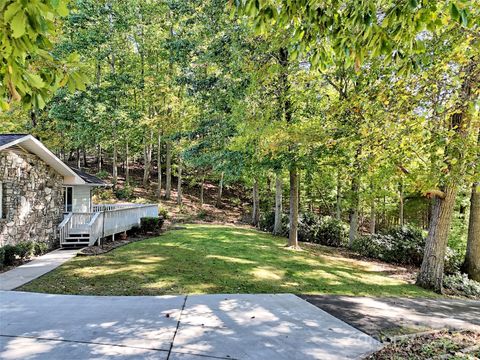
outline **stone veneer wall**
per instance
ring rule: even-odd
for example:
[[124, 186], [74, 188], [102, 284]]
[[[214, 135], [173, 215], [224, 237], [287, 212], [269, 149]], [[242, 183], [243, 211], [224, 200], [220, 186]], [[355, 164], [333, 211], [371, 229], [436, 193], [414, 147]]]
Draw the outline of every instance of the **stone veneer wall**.
[[61, 221], [63, 216], [63, 177], [35, 155], [26, 153], [20, 149], [10, 149], [0, 151], [0, 181], [3, 187], [3, 209], [0, 221], [0, 246], [17, 243], [21, 241], [30, 241], [45, 242], [52, 248], [55, 244], [55, 237], [56, 228]]

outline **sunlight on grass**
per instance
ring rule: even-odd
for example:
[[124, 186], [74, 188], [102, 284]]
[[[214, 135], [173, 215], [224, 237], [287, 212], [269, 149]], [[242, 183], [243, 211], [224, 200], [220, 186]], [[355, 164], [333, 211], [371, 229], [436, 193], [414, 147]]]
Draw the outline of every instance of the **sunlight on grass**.
[[432, 297], [437, 295], [382, 273], [377, 266], [371, 265], [367, 262], [343, 257], [336, 249], [329, 249], [313, 248], [307, 245], [304, 251], [293, 251], [285, 248], [285, 239], [250, 229], [230, 226], [208, 225], [186, 225], [186, 229], [170, 231], [160, 237], [132, 243], [103, 255], [92, 257], [77, 257], [50, 273], [22, 287], [20, 290], [53, 293], [111, 295], [155, 295], [189, 293], [303, 293], [307, 294], [324, 293], [352, 295], [400, 296], [417, 296]]

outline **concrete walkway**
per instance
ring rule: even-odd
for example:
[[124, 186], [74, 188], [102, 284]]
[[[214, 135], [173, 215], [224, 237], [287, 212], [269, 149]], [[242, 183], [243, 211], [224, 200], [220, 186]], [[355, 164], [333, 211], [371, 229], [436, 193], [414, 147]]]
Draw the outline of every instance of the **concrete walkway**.
[[144, 296], [118, 297], [54, 295], [10, 291], [0, 292], [0, 359], [144, 359], [194, 360], [209, 359], [290, 359], [358, 359], [381, 347], [378, 341], [292, 294], [270, 295], [230, 295]]
[[303, 298], [323, 310], [376, 338], [391, 334], [395, 334], [404, 329], [422, 331], [428, 329], [468, 329], [480, 331], [480, 301], [471, 300], [449, 299], [394, 298], [380, 298], [358, 297], [335, 295], [304, 295]]
[[12, 290], [29, 282], [51, 271], [76, 255], [79, 250], [68, 250], [58, 249], [36, 258], [30, 262], [3, 273], [0, 273], [0, 290]]

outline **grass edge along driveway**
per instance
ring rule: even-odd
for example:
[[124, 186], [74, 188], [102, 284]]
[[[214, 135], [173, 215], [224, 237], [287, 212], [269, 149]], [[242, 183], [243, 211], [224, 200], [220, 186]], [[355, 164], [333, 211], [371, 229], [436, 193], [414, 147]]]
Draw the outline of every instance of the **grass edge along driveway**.
[[100, 256], [76, 257], [55, 270], [22, 287], [18, 290], [62, 294], [103, 295], [154, 295], [199, 293], [278, 293], [333, 294], [372, 296], [436, 297], [434, 293], [422, 289], [401, 279], [390, 276], [370, 262], [343, 257], [338, 251], [322, 247], [307, 247], [302, 251], [293, 251], [285, 248], [285, 239], [249, 228], [218, 225], [191, 224], [180, 230], [171, 230], [159, 237], [132, 243]]

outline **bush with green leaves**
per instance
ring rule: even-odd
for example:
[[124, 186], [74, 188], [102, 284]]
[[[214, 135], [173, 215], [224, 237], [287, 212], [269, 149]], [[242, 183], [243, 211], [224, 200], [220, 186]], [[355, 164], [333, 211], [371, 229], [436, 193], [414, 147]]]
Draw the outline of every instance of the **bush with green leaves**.
[[450, 274], [454, 274], [460, 271], [460, 269], [464, 260], [464, 253], [458, 250], [447, 247], [445, 255], [444, 270], [445, 274], [450, 275]]
[[49, 248], [47, 244], [42, 242], [27, 241], [23, 241], [13, 245], [8, 244], [0, 248], [0, 267], [6, 266], [10, 266], [15, 265], [16, 261], [18, 260], [22, 261], [31, 257], [40, 255], [48, 251]]
[[115, 195], [118, 199], [125, 200], [129, 200], [133, 195], [133, 189], [131, 186], [127, 185], [122, 188], [119, 188], [115, 190]]
[[1, 269], [4, 265], [5, 255], [5, 251], [4, 247], [0, 247], [0, 267]]
[[159, 216], [160, 216], [165, 220], [166, 218], [167, 220], [169, 216], [168, 211], [167, 209], [161, 206], [158, 207], [158, 212]]
[[[263, 231], [272, 233], [274, 229], [275, 216], [275, 212], [271, 211], [269, 212], [261, 213], [260, 218], [259, 224], [259, 228]], [[286, 236], [288, 236], [289, 227], [288, 226], [289, 222], [288, 217], [288, 215], [284, 214], [282, 214], [282, 224], [281, 233], [277, 235]]]
[[25, 242], [21, 242], [17, 243], [16, 248], [16, 255], [22, 260], [23, 260], [30, 257], [34, 255], [35, 245], [35, 243], [31, 241], [23, 241]]
[[464, 296], [476, 298], [480, 298], [480, 282], [474, 281], [476, 280], [469, 279], [467, 275], [457, 272], [456, 274], [450, 275], [445, 276], [443, 281], [445, 289], [454, 294]]
[[299, 241], [310, 242], [329, 246], [340, 247], [345, 246], [347, 242], [347, 233], [345, 225], [340, 221], [328, 216], [320, 217], [318, 215], [311, 213], [303, 213], [299, 220], [298, 237]]
[[107, 179], [109, 176], [109, 172], [105, 170], [101, 170], [95, 174], [95, 176], [101, 179]]
[[5, 266], [9, 266], [14, 265], [16, 258], [17, 251], [17, 247], [14, 245], [6, 244], [8, 245], [3, 246], [4, 254], [4, 264]]
[[144, 234], [149, 233], [159, 234], [165, 220], [161, 217], [142, 217], [140, 220], [140, 226], [141, 230]]
[[367, 257], [376, 258], [387, 262], [401, 264], [415, 265], [419, 266], [422, 262], [425, 243], [425, 239], [423, 235], [422, 230], [411, 226], [403, 226], [405, 227], [395, 228], [384, 234], [377, 234], [362, 236], [355, 239], [352, 245], [352, 249], [362, 255]]

